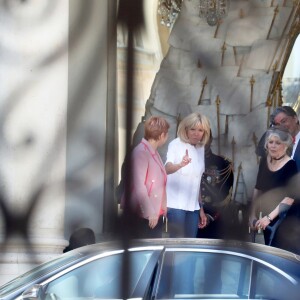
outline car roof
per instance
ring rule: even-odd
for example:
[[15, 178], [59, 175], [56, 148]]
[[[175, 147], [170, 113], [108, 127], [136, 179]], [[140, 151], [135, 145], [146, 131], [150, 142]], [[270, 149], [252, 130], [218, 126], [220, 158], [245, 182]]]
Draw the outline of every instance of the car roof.
[[151, 239], [129, 240], [116, 240], [108, 241], [86, 246], [71, 251], [83, 257], [86, 256], [91, 256], [105, 252], [126, 249], [159, 248], [165, 251], [169, 251], [170, 249], [178, 251], [186, 251], [189, 249], [192, 251], [210, 252], [228, 254], [238, 256], [242, 256], [279, 269], [287, 273], [300, 280], [300, 256], [296, 254], [277, 248], [261, 244], [242, 241], [232, 240], [207, 239], [191, 238], [163, 238], [161, 239]]
[[138, 247], [154, 247], [161, 246], [167, 248], [194, 248], [209, 249], [222, 250], [241, 251], [245, 253], [252, 253], [258, 255], [261, 253], [265, 253], [300, 262], [300, 256], [296, 254], [281, 249], [260, 244], [242, 241], [232, 240], [210, 239], [188, 238], [158, 238], [154, 239], [114, 240], [105, 241], [81, 247], [69, 252], [76, 253], [83, 255], [87, 255], [96, 252], [102, 252], [119, 249], [126, 249]]

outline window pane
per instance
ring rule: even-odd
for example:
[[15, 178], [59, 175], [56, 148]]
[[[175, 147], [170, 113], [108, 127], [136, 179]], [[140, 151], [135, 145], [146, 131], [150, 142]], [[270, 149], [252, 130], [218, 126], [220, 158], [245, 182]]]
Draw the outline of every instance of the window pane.
[[213, 299], [248, 299], [250, 271], [251, 261], [247, 259], [226, 254], [191, 252], [178, 252], [170, 253], [166, 254], [161, 278], [158, 289], [158, 298], [183, 299], [193, 298], [198, 299], [206, 298]]
[[254, 277], [255, 281], [256, 290], [254, 298], [257, 299], [276, 299], [280, 300], [291, 299], [297, 299], [299, 295], [299, 289], [297, 292], [295, 286], [288, 280], [285, 277], [271, 269], [267, 268], [263, 265], [259, 265], [257, 272], [257, 276]]

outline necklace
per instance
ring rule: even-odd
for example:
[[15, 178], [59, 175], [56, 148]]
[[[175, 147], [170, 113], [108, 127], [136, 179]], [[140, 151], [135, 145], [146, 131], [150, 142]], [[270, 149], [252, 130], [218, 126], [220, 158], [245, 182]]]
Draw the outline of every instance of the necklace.
[[284, 153], [281, 157], [277, 158], [271, 158], [278, 161], [279, 160], [280, 160], [285, 157], [286, 154]]
[[270, 164], [271, 162], [272, 164], [273, 160], [278, 161], [282, 159], [286, 156], [286, 153], [283, 154], [283, 155], [278, 158], [272, 157], [270, 159]]

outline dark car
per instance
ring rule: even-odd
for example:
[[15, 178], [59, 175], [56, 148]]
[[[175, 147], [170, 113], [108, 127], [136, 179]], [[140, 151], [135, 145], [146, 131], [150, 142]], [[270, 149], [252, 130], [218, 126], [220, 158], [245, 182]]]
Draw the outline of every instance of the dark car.
[[275, 248], [259, 244], [242, 242], [205, 239], [154, 239], [152, 240], [137, 240], [124, 243], [118, 242], [106, 242], [87, 246], [73, 250], [50, 262], [43, 264], [6, 284], [0, 288], [0, 299], [138, 299], [245, 299], [294, 300], [299, 299], [300, 291], [300, 259], [297, 255]]

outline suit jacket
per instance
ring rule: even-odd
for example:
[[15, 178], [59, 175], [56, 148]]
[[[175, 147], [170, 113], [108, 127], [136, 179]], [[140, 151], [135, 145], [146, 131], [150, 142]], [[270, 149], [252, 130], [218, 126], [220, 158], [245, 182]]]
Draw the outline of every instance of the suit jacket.
[[[151, 216], [157, 215], [166, 214], [166, 186], [167, 176], [164, 165], [158, 152], [154, 150], [147, 140], [142, 139], [141, 143], [134, 148], [131, 157], [131, 174], [132, 178], [129, 199], [130, 208], [141, 217], [147, 219]], [[124, 201], [127, 201], [123, 193], [122, 201], [124, 206]]]
[[300, 141], [299, 141], [296, 148], [293, 158], [295, 161], [297, 165], [298, 172], [300, 172]]

